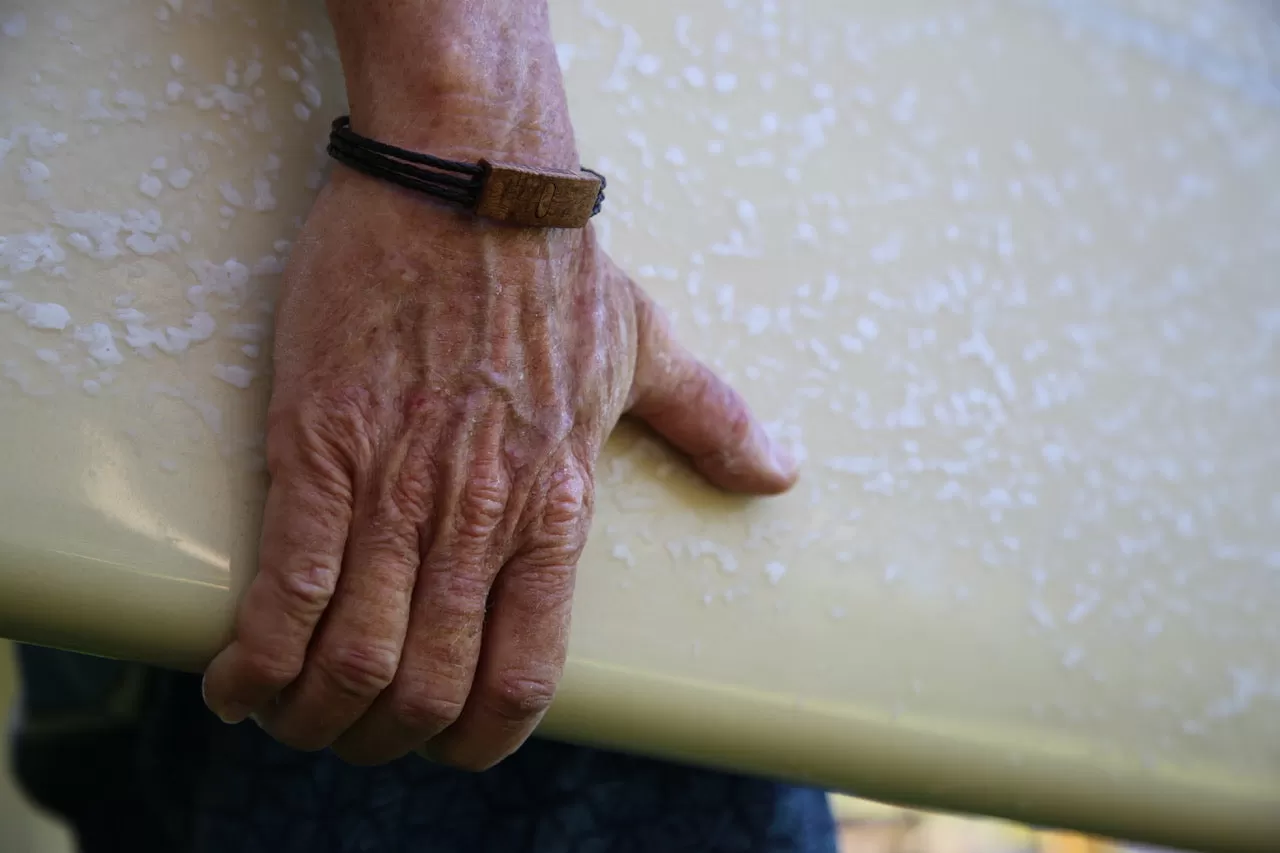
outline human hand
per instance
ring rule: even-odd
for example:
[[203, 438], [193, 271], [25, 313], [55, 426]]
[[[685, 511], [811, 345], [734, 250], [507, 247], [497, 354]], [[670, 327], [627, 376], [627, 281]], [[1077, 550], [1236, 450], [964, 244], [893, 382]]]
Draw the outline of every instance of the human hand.
[[[794, 463], [769, 440], [740, 397], [673, 340], [658, 308], [603, 254], [591, 230], [523, 230], [485, 222], [339, 166], [313, 207], [288, 263], [277, 313], [274, 386], [267, 426], [268, 492], [258, 574], [240, 603], [234, 638], [206, 670], [206, 702], [229, 722], [254, 714], [267, 733], [298, 749], [332, 748], [352, 763], [383, 763], [425, 744], [433, 758], [462, 768], [485, 769], [526, 740], [550, 703], [565, 660], [575, 568], [591, 523], [595, 461], [608, 434], [625, 411], [641, 418], [683, 452], [711, 482], [726, 489], [756, 493], [782, 492], [795, 478]], [[570, 168], [577, 157], [562, 105], [553, 99], [534, 122], [503, 119], [504, 132], [476, 133], [475, 114], [437, 112], [429, 150], [459, 152], [435, 130], [464, 127], [463, 137], [503, 141], [471, 154]]]

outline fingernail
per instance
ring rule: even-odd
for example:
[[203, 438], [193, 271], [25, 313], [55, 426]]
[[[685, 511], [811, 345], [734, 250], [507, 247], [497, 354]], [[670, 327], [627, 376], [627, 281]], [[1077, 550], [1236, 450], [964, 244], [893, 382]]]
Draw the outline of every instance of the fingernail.
[[770, 445], [770, 452], [771, 460], [775, 470], [784, 475], [791, 475], [795, 470], [797, 465], [795, 458], [789, 450], [780, 442], [771, 440]]
[[242, 722], [250, 713], [251, 709], [241, 707], [233, 704], [224, 708], [211, 703], [208, 697], [206, 678], [202, 676], [201, 687], [202, 701], [224, 724], [233, 725]]

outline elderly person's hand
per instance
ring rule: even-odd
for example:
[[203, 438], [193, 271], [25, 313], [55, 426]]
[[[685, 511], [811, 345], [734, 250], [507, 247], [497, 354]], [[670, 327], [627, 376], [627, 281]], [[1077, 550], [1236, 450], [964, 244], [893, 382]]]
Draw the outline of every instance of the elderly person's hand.
[[[673, 341], [657, 308], [601, 251], [591, 230], [523, 229], [493, 224], [391, 185], [336, 166], [294, 247], [277, 312], [274, 387], [266, 435], [270, 477], [258, 573], [240, 605], [234, 638], [206, 672], [206, 701], [226, 721], [253, 715], [276, 739], [303, 750], [330, 746], [353, 763], [387, 762], [425, 744], [432, 758], [464, 768], [486, 768], [518, 748], [550, 704], [565, 659], [575, 567], [591, 522], [596, 456], [620, 416], [628, 412], [648, 422], [717, 486], [756, 494], [784, 491], [795, 479], [794, 465], [766, 436], [738, 396]], [[579, 165], [544, 7], [522, 0], [448, 3], [430, 0], [329, 3], [347, 78], [354, 130], [383, 141], [456, 159], [491, 159], [572, 170]]]

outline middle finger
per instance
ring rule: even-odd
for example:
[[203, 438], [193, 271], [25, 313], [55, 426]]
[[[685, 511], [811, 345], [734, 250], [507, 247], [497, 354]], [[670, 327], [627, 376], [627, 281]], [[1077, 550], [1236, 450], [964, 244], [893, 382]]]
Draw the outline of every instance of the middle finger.
[[[409, 509], [392, 488], [357, 504], [337, 588], [312, 641], [300, 676], [257, 716], [265, 731], [286, 745], [303, 750], [317, 750], [329, 746], [368, 709], [394, 678], [400, 661], [419, 562], [419, 514], [426, 508]], [[430, 495], [429, 486], [420, 482], [415, 485], [421, 494]]]
[[352, 763], [380, 763], [402, 756], [450, 725], [463, 710], [480, 654], [488, 597], [507, 544], [502, 534], [511, 485], [500, 458], [500, 433], [495, 427], [477, 449], [462, 455], [451, 470], [453, 485], [443, 493], [437, 529], [426, 550], [414, 594], [408, 630], [399, 670], [393, 681], [364, 716], [334, 746], [339, 755]]

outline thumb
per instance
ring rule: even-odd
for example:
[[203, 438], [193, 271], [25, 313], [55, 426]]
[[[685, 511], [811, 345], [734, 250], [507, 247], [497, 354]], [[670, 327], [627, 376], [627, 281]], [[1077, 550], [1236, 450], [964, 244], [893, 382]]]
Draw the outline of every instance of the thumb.
[[789, 453], [770, 439], [741, 396], [673, 338], [665, 315], [638, 286], [633, 284], [637, 326], [637, 360], [629, 413], [643, 420], [671, 444], [688, 455], [699, 472], [714, 485], [732, 491], [759, 494], [776, 494], [787, 490], [797, 479], [797, 465]]

